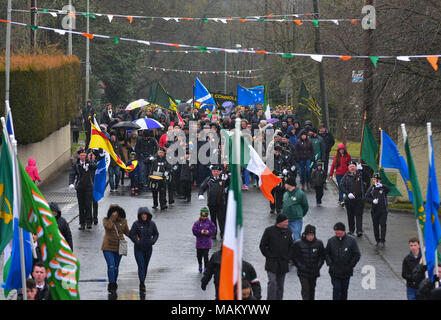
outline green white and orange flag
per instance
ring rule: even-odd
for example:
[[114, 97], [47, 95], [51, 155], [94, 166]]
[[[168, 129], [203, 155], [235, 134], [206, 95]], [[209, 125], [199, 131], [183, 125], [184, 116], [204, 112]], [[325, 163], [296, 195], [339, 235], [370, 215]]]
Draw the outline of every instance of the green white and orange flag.
[[[243, 232], [242, 205], [241, 189], [240, 185], [241, 181], [240, 158], [240, 133], [236, 142], [233, 142], [232, 152], [233, 158], [233, 162], [231, 165], [231, 181], [228, 194], [226, 217], [225, 228], [222, 249], [222, 256], [219, 289], [219, 296], [220, 300], [234, 300], [234, 286], [241, 290], [241, 274], [242, 254]], [[237, 294], [238, 299], [241, 299], [241, 294]]]
[[[281, 183], [282, 179], [278, 178], [268, 167], [263, 161], [257, 152], [253, 147], [241, 133], [240, 138], [240, 166], [257, 176], [259, 181], [259, 187], [265, 197], [272, 203], [274, 203], [274, 198], [271, 193], [272, 189]], [[229, 146], [224, 148], [224, 156], [230, 158], [230, 163], [232, 163], [231, 160], [231, 138], [226, 130], [220, 131], [225, 138], [225, 144], [228, 140]]]
[[20, 168], [22, 195], [22, 200], [19, 225], [24, 229], [37, 235], [43, 260], [47, 273], [47, 280], [52, 298], [55, 300], [79, 300], [79, 295], [78, 286], [80, 266], [78, 259], [73, 253], [70, 247], [63, 236], [60, 232], [55, 218], [51, 211], [47, 202], [20, 163]]
[[91, 136], [91, 140], [89, 146], [90, 149], [98, 149], [100, 148], [108, 152], [109, 154], [118, 165], [127, 172], [132, 172], [136, 167], [139, 161], [133, 161], [133, 164], [129, 166], [125, 165], [116, 154], [114, 151], [110, 141], [104, 133], [95, 125], [91, 121], [92, 132]]

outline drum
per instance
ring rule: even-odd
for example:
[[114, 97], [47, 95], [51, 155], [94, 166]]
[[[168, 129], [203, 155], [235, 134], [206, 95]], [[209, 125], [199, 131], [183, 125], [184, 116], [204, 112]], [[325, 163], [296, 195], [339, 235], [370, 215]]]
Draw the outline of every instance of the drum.
[[151, 175], [148, 177], [152, 180], [158, 181], [163, 180], [163, 177], [156, 175]]

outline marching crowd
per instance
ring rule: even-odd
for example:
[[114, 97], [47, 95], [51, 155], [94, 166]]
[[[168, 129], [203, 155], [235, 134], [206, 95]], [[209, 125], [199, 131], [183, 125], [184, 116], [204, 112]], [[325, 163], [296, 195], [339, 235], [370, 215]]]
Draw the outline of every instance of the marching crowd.
[[[265, 268], [268, 275], [267, 300], [283, 300], [284, 280], [290, 265], [295, 266], [301, 285], [302, 299], [314, 300], [316, 281], [324, 263], [328, 264], [333, 290], [333, 300], [348, 299], [349, 280], [361, 255], [355, 237], [363, 237], [362, 220], [365, 203], [370, 203], [375, 240], [379, 249], [385, 246], [389, 188], [381, 183], [381, 177], [364, 164], [353, 161], [343, 144], [339, 145], [329, 167], [331, 149], [336, 141], [323, 123], [316, 130], [311, 121], [300, 122], [290, 110], [275, 110], [272, 114], [274, 121], [267, 120], [261, 107], [241, 107], [226, 115], [204, 113], [201, 109], [186, 110], [177, 117], [177, 113], [153, 107], [146, 107], [128, 111], [121, 105], [115, 112], [111, 104], [107, 105], [99, 116], [89, 100], [79, 120], [72, 127], [79, 131], [82, 123], [86, 134], [86, 146], [77, 150], [69, 177], [69, 187], [76, 190], [78, 202], [80, 231], [98, 224], [98, 204], [93, 198], [92, 192], [97, 162], [102, 156], [99, 150], [88, 149], [91, 137], [90, 119], [99, 118], [100, 128], [107, 136], [116, 154], [128, 166], [138, 160], [136, 169], [127, 174], [112, 158], [108, 171], [110, 192], [115, 192], [127, 182], [134, 197], [147, 192], [152, 192], [154, 210], [165, 210], [178, 199], [188, 202], [192, 201], [192, 188], [197, 188], [199, 200], [206, 202], [192, 228], [196, 241], [196, 254], [199, 272], [203, 275], [200, 287], [205, 290], [210, 280], [214, 277], [216, 300], [218, 295], [222, 249], [209, 256], [212, 240], [223, 239], [230, 174], [228, 163], [221, 158], [222, 147], [219, 143], [222, 130], [235, 129], [235, 118], [240, 118], [240, 128], [245, 138], [254, 143], [260, 140], [263, 144], [262, 156], [275, 175], [283, 180], [273, 191], [274, 203], [269, 203], [268, 211], [275, 216], [275, 224], [265, 229], [260, 242], [260, 251], [266, 259]], [[107, 265], [109, 299], [117, 299], [118, 266], [123, 255], [127, 255], [127, 245], [124, 235], [133, 241], [138, 269], [140, 297], [145, 300], [145, 281], [152, 248], [160, 235], [148, 207], [138, 209], [138, 218], [129, 229], [123, 207], [111, 205], [103, 222], [105, 233], [102, 249]], [[303, 218], [309, 210], [309, 204], [304, 191], [315, 190], [317, 207], [321, 205], [328, 181], [333, 181], [334, 172], [339, 191], [338, 205], [346, 208], [349, 232], [342, 221], [334, 225], [335, 236], [329, 239], [326, 246], [316, 237], [316, 227], [311, 225], [303, 226]], [[410, 239], [411, 253], [403, 261], [403, 278], [407, 279], [408, 299], [430, 297], [430, 290], [417, 290], [424, 279], [417, 239]], [[250, 300], [262, 298], [260, 283], [251, 262], [242, 261], [242, 299]], [[162, 124], [162, 129], [138, 130], [115, 125], [145, 117], [155, 119]], [[258, 177], [242, 168], [242, 191], [247, 192], [250, 187], [259, 185]], [[208, 164], [190, 162], [192, 148], [212, 159]], [[184, 155], [178, 155], [171, 148], [176, 143], [185, 150]], [[191, 128], [197, 130], [197, 141], [192, 141], [188, 135]], [[180, 161], [173, 165], [167, 156], [172, 152]], [[272, 139], [268, 140], [267, 130], [272, 130]], [[52, 204], [55, 211], [61, 213], [56, 204]], [[78, 140], [78, 133], [74, 132], [74, 139]], [[301, 183], [297, 187], [298, 176]]]

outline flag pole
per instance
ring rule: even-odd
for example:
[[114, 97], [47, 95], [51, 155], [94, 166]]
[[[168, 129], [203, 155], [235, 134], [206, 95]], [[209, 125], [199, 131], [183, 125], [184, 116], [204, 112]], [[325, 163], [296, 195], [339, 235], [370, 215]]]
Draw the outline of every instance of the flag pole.
[[365, 109], [363, 118], [362, 133], [360, 149], [360, 158], [359, 162], [361, 163], [362, 153], [364, 138], [365, 130], [365, 126], [367, 115], [367, 113]]
[[[422, 260], [424, 265], [427, 265], [426, 261], [425, 252], [424, 238], [422, 232], [421, 226], [418, 220], [418, 218], [416, 218], [417, 229], [418, 233], [418, 237], [419, 239], [422, 256]], [[405, 145], [407, 138], [407, 133], [405, 127], [405, 123], [401, 124], [401, 128], [403, 137], [403, 142]], [[425, 278], [428, 278], [428, 271], [426, 271], [425, 274]]]
[[[233, 152], [233, 165], [238, 167], [238, 170], [236, 170], [240, 176], [241, 156], [241, 133], [240, 129], [241, 119], [240, 117], [236, 118], [235, 125], [235, 152]], [[240, 242], [235, 246], [238, 250], [237, 254], [237, 258], [234, 259], [238, 261], [237, 266], [238, 266], [237, 275], [237, 286], [236, 288], [237, 292], [236, 297], [237, 295], [237, 300], [242, 300], [242, 270], [241, 272], [242, 264], [242, 254], [241, 250], [242, 246], [238, 244], [242, 241], [242, 238], [238, 236], [236, 241]], [[236, 223], [235, 229], [237, 234], [239, 235], [239, 228]]]
[[[6, 26], [6, 42], [5, 63], [5, 99], [6, 107], [9, 108], [9, 104], [10, 80], [10, 67], [11, 45], [11, 23], [7, 23]], [[7, 20], [11, 22], [11, 12], [12, 6], [11, 1], [13, 0], [8, 0], [7, 16]], [[5, 117], [7, 117], [7, 114], [5, 114]]]
[[[432, 135], [431, 122], [429, 122], [425, 125], [427, 125], [427, 129], [428, 145], [428, 158], [430, 162], [432, 158], [433, 149], [433, 145], [431, 149], [432, 142], [431, 139]], [[439, 277], [438, 266], [438, 251], [436, 247], [435, 250], [435, 270], [437, 277]], [[435, 287], [437, 288], [439, 287], [439, 283], [437, 280], [435, 283]], [[431, 165], [433, 166], [434, 164], [432, 163]], [[427, 202], [426, 204], [426, 209], [427, 207]], [[427, 216], [426, 215], [426, 218], [427, 220]], [[427, 211], [426, 214], [427, 215]]]

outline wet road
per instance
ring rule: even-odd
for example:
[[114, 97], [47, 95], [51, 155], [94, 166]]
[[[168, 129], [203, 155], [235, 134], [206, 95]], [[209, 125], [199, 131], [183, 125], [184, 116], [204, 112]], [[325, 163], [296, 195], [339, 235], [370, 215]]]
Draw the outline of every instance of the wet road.
[[[201, 290], [196, 256], [195, 239], [190, 228], [198, 217], [200, 208], [207, 202], [197, 200], [197, 192], [193, 190], [191, 204], [178, 200], [165, 211], [152, 210], [153, 219], [156, 223], [160, 234], [151, 258], [146, 281], [147, 293], [146, 300], [205, 300], [214, 298], [214, 288], [212, 280], [205, 291]], [[64, 218], [69, 222], [73, 234], [74, 252], [80, 260], [80, 296], [82, 300], [107, 300], [107, 270], [101, 247], [104, 231], [102, 221], [110, 204], [117, 203], [125, 209], [130, 227], [137, 218], [137, 209], [142, 206], [152, 207], [151, 193], [132, 198], [127, 190], [111, 194], [107, 189], [105, 197], [99, 202], [99, 224], [91, 230], [78, 231], [78, 208], [74, 191], [68, 191], [68, 172], [66, 171], [50, 184], [42, 188], [42, 192], [48, 201], [58, 201]], [[388, 219], [388, 230], [386, 248], [379, 250], [375, 248], [370, 214], [367, 210], [364, 214], [364, 224], [365, 236], [357, 240], [362, 256], [354, 271], [350, 284], [349, 299], [399, 300], [406, 299], [406, 290], [405, 283], [401, 276], [401, 261], [408, 252], [407, 240], [412, 236], [416, 236], [415, 220], [412, 215], [401, 213], [390, 213]], [[253, 264], [261, 282], [263, 299], [266, 299], [267, 277], [264, 267], [265, 260], [259, 249], [259, 243], [265, 227], [274, 224], [275, 216], [269, 213], [269, 203], [257, 188], [250, 187], [250, 191], [243, 191], [244, 233], [244, 259]], [[317, 227], [317, 237], [325, 243], [334, 234], [332, 228], [336, 222], [341, 221], [347, 225], [346, 211], [338, 206], [336, 189], [330, 184], [325, 193], [322, 207], [315, 207], [315, 195], [312, 191], [307, 193], [310, 209], [304, 220], [303, 225], [312, 224]], [[139, 300], [137, 266], [134, 256], [132, 243], [129, 239], [129, 254], [121, 260], [118, 282], [118, 299], [129, 300]], [[332, 299], [332, 286], [326, 263], [321, 270], [321, 277], [317, 280], [316, 299], [327, 300]], [[284, 299], [301, 299], [300, 290], [300, 282], [293, 266], [286, 277]], [[219, 241], [214, 241], [214, 248], [210, 253], [219, 248]], [[374, 277], [363, 279], [364, 275]]]

